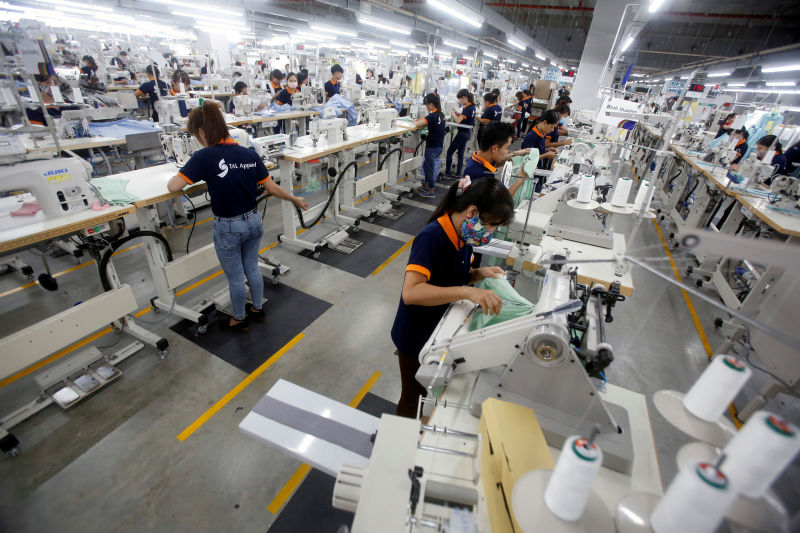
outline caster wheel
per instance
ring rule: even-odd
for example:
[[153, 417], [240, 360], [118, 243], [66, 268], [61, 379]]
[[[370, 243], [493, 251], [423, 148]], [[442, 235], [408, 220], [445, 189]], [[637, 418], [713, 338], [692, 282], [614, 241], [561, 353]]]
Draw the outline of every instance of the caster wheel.
[[360, 228], [356, 227], [354, 227], [353, 226], [352, 231], [353, 234], [358, 233]]
[[691, 274], [693, 272], [693, 268], [692, 266], [688, 266], [687, 269], [687, 276]]
[[122, 331], [123, 330], [119, 327], [115, 325], [111, 327], [114, 334], [120, 334]]
[[26, 276], [26, 281], [29, 282], [33, 282], [35, 278], [33, 274]]
[[274, 286], [278, 286], [279, 282], [277, 278], [273, 278], [272, 281], [272, 285]]
[[659, 220], [662, 222], [665, 220], [665, 216], [662, 215]]
[[312, 258], [316, 260], [318, 260], [320, 258], [320, 254], [319, 252], [315, 252], [312, 254]]
[[716, 329], [720, 329], [723, 325], [723, 323], [724, 323], [722, 318], [717, 317], [714, 321], [714, 326]]
[[21, 272], [29, 278], [30, 281], [31, 279], [32, 281], [34, 272], [32, 267], [28, 265], [26, 265], [21, 268]]
[[696, 286], [699, 288], [703, 286], [703, 281], [702, 279], [698, 279], [696, 282]]
[[671, 239], [674, 239], [675, 235], [674, 231], [673, 233], [672, 231], [669, 235], [670, 240]]
[[17, 447], [13, 447], [15, 448], [12, 448], [6, 452], [9, 457], [14, 458], [19, 456], [21, 452], [19, 448]]
[[198, 325], [197, 330], [197, 334], [200, 335], [207, 333], [208, 326], [206, 325]]
[[162, 360], [166, 358], [168, 354], [168, 350], [159, 350], [159, 356]]

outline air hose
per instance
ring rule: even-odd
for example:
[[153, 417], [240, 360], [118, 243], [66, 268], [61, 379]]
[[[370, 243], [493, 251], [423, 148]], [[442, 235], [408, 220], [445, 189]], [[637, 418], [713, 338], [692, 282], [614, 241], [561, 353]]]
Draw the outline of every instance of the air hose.
[[103, 253], [98, 263], [100, 277], [102, 285], [105, 291], [111, 291], [113, 288], [108, 278], [107, 269], [108, 264], [114, 252], [118, 250], [122, 245], [132, 240], [142, 237], [152, 237], [158, 239], [164, 245], [167, 255], [167, 260], [171, 262], [173, 259], [171, 249], [167, 240], [159, 233], [152, 231], [139, 231], [117, 240], [112, 243]]
[[[301, 225], [304, 229], [310, 229], [320, 221], [326, 212], [338, 190], [338, 186], [350, 167], [357, 167], [357, 162], [353, 161], [346, 165], [343, 169], [339, 171], [339, 175], [329, 195], [329, 197], [324, 207], [314, 221], [307, 225], [303, 217], [302, 212], [298, 207], [296, 209]], [[328, 171], [330, 177], [336, 176], [336, 171], [330, 167]], [[356, 177], [357, 175], [357, 168], [356, 169]]]

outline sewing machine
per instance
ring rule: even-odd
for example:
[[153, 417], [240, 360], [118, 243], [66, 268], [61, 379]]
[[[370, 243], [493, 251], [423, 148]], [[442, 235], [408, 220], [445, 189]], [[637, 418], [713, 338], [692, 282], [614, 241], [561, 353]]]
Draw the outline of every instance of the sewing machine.
[[286, 134], [276, 134], [267, 136], [255, 138], [251, 140], [252, 146], [265, 162], [268, 159], [282, 154], [290, 145], [290, 135]]
[[292, 105], [297, 108], [305, 111], [309, 110], [311, 106], [318, 105], [316, 97], [312, 88], [306, 85], [301, 88], [301, 91], [292, 95]]
[[[201, 148], [196, 139], [186, 131], [162, 131], [160, 134], [162, 147], [164, 154], [168, 160], [174, 160], [179, 167], [184, 165], [195, 152]], [[229, 136], [240, 145], [248, 148], [251, 146], [249, 134], [244, 130], [237, 128], [229, 127]]]
[[756, 186], [771, 176], [775, 172], [775, 168], [767, 162], [771, 160], [772, 155], [768, 154], [763, 159], [758, 159], [756, 151], [753, 151], [749, 156], [739, 163], [739, 168], [738, 172], [746, 177], [748, 181], [738, 184], [743, 187]]
[[330, 144], [341, 143], [347, 139], [346, 129], [348, 124], [346, 119], [342, 118], [326, 118], [312, 121], [309, 128], [309, 132], [312, 138], [313, 147], [316, 147], [319, 140]]
[[398, 114], [395, 108], [383, 108], [379, 109], [374, 109], [369, 111], [368, 116], [368, 123], [370, 128], [376, 128], [377, 126], [378, 131], [384, 131], [389, 130], [395, 127]]
[[[533, 408], [550, 445], [560, 447], [568, 436], [577, 433], [591, 434], [595, 424], [600, 426], [598, 441], [606, 454], [605, 466], [623, 473], [629, 472], [633, 458], [631, 437], [628, 431], [628, 417], [625, 409], [612, 409], [600, 399], [590, 378], [613, 362], [613, 348], [605, 340], [605, 319], [617, 301], [624, 299], [614, 285], [607, 291], [598, 286], [588, 287], [576, 285], [577, 271], [557, 262], [565, 257], [554, 254], [541, 286], [539, 299], [533, 313], [472, 331], [466, 326], [481, 307], [464, 300], [451, 304], [419, 355], [420, 367], [416, 374], [417, 381], [427, 388], [429, 398], [437, 388], [448, 384], [458, 374], [479, 372], [470, 400], [473, 415], [480, 416], [480, 406], [486, 398], [494, 397]], [[570, 334], [576, 327], [586, 332], [577, 344]]]
[[588, 144], [580, 142], [575, 143], [564, 147], [560, 150], [556, 159], [557, 163], [565, 165], [580, 174], [592, 173], [594, 169], [595, 149], [591, 148]]
[[[159, 124], [173, 124], [185, 127], [188, 115], [191, 110], [200, 106], [200, 98], [193, 98], [186, 96], [178, 96], [174, 97], [168, 96], [159, 98], [154, 105], [159, 117]], [[208, 98], [203, 100], [210, 101]]]
[[246, 95], [237, 95], [233, 97], [234, 112], [236, 116], [248, 116], [252, 115], [254, 106], [250, 96]]
[[217, 74], [210, 74], [204, 82], [209, 88], [209, 90], [216, 92], [228, 94], [233, 92], [232, 85], [230, 79], [224, 78]]
[[[574, 175], [565, 177], [568, 183], [532, 201], [523, 200], [515, 211], [514, 219], [509, 225], [508, 236], [509, 240], [540, 246], [545, 235], [609, 249], [613, 249], [614, 243], [613, 233], [603, 226], [592, 209], [580, 209], [569, 206], [567, 202], [577, 198], [579, 184]], [[549, 179], [553, 180], [553, 173]]]
[[87, 161], [77, 157], [51, 159], [31, 160], [5, 166], [0, 174], [0, 188], [5, 191], [26, 190], [33, 194], [46, 217], [57, 217], [89, 209], [96, 198], [88, 182], [93, 171]]

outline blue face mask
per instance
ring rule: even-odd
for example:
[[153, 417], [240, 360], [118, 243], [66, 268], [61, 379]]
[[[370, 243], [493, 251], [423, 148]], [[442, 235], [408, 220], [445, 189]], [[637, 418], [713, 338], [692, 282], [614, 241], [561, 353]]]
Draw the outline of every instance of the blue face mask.
[[478, 214], [474, 217], [465, 219], [461, 228], [461, 234], [462, 238], [466, 243], [475, 247], [479, 247], [488, 244], [491, 240], [494, 232], [490, 232], [487, 228], [484, 227]]

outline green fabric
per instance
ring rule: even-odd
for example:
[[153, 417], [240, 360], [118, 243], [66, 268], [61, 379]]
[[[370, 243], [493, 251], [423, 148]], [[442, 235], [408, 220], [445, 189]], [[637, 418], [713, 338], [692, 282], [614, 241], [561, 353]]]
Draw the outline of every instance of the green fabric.
[[478, 288], [491, 290], [497, 294], [503, 302], [503, 306], [497, 315], [485, 315], [480, 307], [473, 315], [468, 326], [469, 331], [473, 331], [479, 329], [531, 314], [536, 306], [518, 294], [504, 276], [500, 278], [486, 278], [478, 284]]
[[126, 191], [126, 186], [129, 180], [111, 177], [104, 177], [100, 178], [95, 178], [91, 180], [91, 184], [98, 189], [105, 200], [112, 205], [128, 205], [138, 200], [138, 197]]

